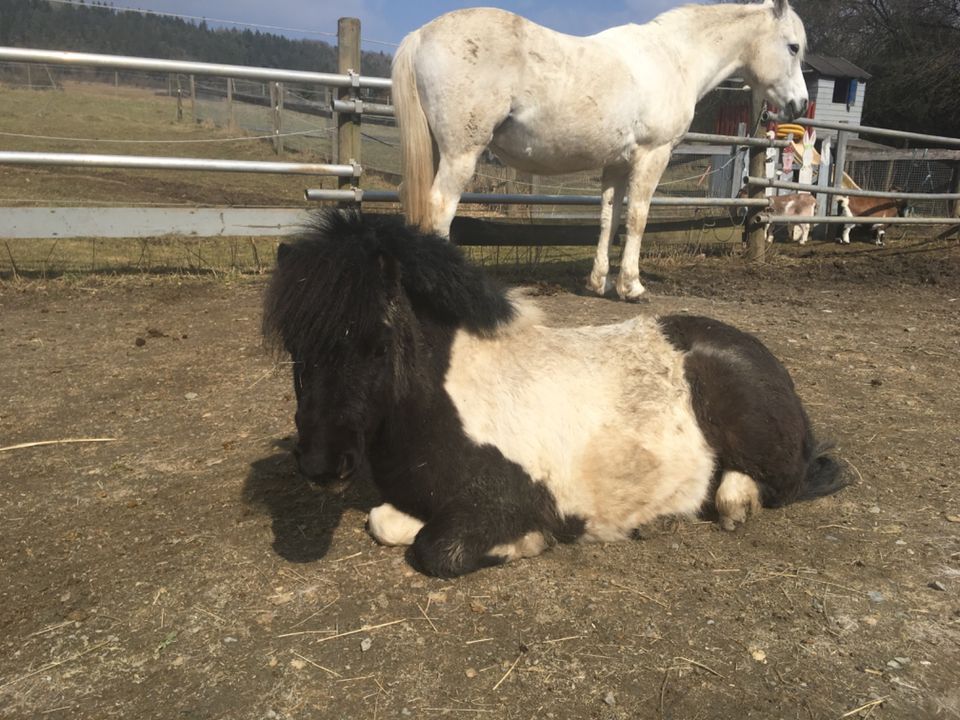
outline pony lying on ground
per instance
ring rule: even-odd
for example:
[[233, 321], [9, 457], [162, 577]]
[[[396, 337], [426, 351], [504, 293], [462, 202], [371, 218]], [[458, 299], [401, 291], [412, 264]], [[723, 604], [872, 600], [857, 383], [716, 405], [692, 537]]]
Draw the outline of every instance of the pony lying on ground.
[[[901, 216], [905, 215], [908, 202], [904, 199], [896, 199], [871, 196], [837, 196], [836, 200], [840, 214], [850, 217], [856, 216], [886, 218]], [[884, 246], [885, 226], [883, 222], [868, 225], [873, 231], [875, 245]], [[845, 245], [850, 243], [850, 232], [856, 225], [848, 224], [843, 226], [842, 236], [840, 242]]]
[[505, 164], [532, 173], [552, 175], [602, 168], [601, 229], [594, 263], [587, 287], [599, 294], [610, 292], [608, 248], [618, 229], [623, 201], [627, 197], [626, 236], [616, 290], [621, 299], [635, 300], [644, 292], [639, 273], [640, 246], [652, 196], [674, 149], [690, 126], [698, 100], [735, 72], [792, 118], [802, 114], [809, 101], [801, 66], [806, 44], [804, 25], [786, 0], [768, 0], [759, 4], [686, 5], [663, 13], [645, 25], [626, 24], [586, 37], [567, 36], [500, 9], [474, 8], [448, 12], [405, 37], [395, 56], [392, 71], [392, 96], [400, 132], [403, 181], [400, 194], [409, 223], [448, 236], [461, 195], [475, 171], [478, 157], [488, 145]]
[[292, 356], [299, 439], [295, 453], [301, 475], [321, 486], [368, 470], [386, 503], [370, 511], [368, 529], [380, 543], [413, 546], [414, 561], [426, 573], [448, 577], [539, 553], [556, 542], [625, 540], [637, 527], [662, 515], [695, 513], [713, 500], [722, 526], [731, 529], [751, 511], [834, 493], [844, 485], [838, 465], [816, 441], [787, 371], [756, 338], [718, 321], [696, 316], [640, 317], [610, 326], [567, 328], [544, 327], [529, 300], [504, 292], [443, 238], [411, 229], [395, 218], [328, 212], [295, 243], [280, 245], [277, 267], [265, 296], [264, 336]]

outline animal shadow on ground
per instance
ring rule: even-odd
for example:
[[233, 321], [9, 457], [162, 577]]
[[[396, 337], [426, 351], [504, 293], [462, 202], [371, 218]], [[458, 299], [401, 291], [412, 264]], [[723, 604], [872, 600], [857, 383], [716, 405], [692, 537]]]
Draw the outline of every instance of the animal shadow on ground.
[[291, 453], [293, 442], [289, 439], [275, 442], [274, 446], [280, 451], [252, 462], [243, 489], [243, 499], [248, 505], [266, 510], [272, 518], [273, 548], [278, 555], [291, 562], [306, 563], [323, 558], [330, 548], [333, 535], [344, 512], [349, 509], [369, 510], [377, 501], [376, 491], [370, 482], [366, 482], [367, 472], [363, 472], [340, 494], [311, 486], [299, 476]]

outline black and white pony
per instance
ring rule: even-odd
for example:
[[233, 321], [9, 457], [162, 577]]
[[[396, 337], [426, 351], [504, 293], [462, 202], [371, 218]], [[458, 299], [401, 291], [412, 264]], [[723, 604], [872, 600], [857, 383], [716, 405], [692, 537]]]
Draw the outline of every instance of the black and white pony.
[[837, 463], [817, 444], [788, 372], [757, 339], [719, 321], [694, 316], [640, 317], [610, 326], [567, 328], [544, 327], [529, 300], [503, 291], [443, 238], [413, 230], [395, 218], [328, 212], [296, 242], [279, 246], [278, 265], [266, 294], [263, 325], [266, 338], [291, 355], [297, 402], [297, 459], [301, 474], [318, 485], [351, 478], [366, 463], [385, 503], [369, 512], [369, 532], [384, 545], [412, 545], [415, 562], [427, 573], [448, 577], [538, 553], [558, 542], [622, 540], [656, 516], [695, 513], [713, 500], [722, 526], [731, 530], [753, 510], [834, 493], [844, 485]]

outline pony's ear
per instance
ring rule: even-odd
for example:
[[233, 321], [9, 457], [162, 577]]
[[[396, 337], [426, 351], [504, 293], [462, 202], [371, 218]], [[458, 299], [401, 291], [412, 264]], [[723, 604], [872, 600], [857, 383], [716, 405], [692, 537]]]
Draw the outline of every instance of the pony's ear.
[[285, 257], [289, 254], [291, 250], [291, 246], [285, 243], [280, 243], [277, 249], [277, 260], [278, 264], [282, 263]]
[[773, 11], [775, 18], [780, 19], [786, 15], [790, 8], [788, 0], [774, 0], [773, 7]]

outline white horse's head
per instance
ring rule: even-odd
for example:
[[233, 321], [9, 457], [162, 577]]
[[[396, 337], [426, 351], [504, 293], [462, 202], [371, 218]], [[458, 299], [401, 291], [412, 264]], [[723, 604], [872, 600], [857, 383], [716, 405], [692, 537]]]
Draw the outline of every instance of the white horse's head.
[[802, 73], [802, 62], [806, 48], [806, 34], [802, 21], [786, 0], [766, 0], [763, 4], [765, 11], [762, 23], [754, 28], [754, 40], [743, 70], [751, 85], [764, 93], [768, 100], [780, 107], [783, 114], [792, 119], [805, 113], [808, 103], [808, 92]]

